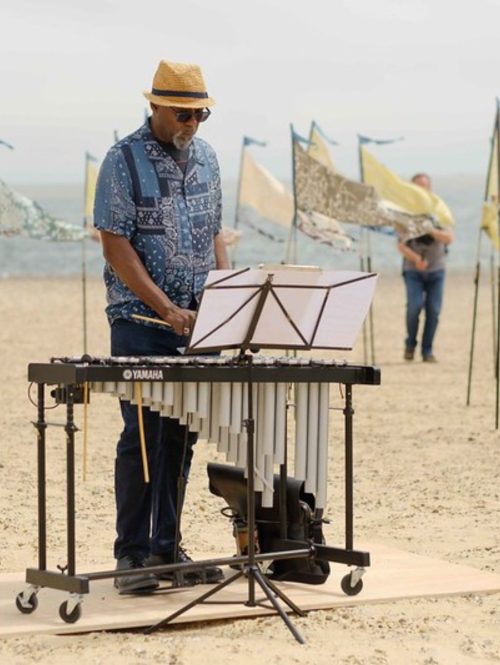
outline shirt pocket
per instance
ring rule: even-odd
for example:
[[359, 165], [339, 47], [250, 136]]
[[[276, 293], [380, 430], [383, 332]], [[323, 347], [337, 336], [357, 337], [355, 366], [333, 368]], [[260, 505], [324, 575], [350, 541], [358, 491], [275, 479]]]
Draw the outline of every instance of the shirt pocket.
[[137, 201], [136, 206], [137, 233], [141, 235], [166, 235], [168, 224], [168, 210], [166, 211], [162, 197], [142, 197]]

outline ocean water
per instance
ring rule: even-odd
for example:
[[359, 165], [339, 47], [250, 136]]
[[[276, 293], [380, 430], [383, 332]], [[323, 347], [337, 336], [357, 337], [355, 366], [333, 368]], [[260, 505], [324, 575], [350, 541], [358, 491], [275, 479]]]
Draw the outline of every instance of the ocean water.
[[[434, 179], [434, 189], [449, 205], [456, 217], [455, 241], [450, 247], [448, 263], [450, 269], [473, 271], [476, 262], [479, 224], [484, 187], [484, 176], [460, 175]], [[81, 243], [72, 242], [55, 242], [0, 236], [0, 278], [25, 275], [42, 275], [67, 276], [80, 274], [82, 269]], [[17, 190], [35, 200], [54, 216], [76, 224], [82, 224], [83, 193], [81, 185], [34, 185], [12, 186]], [[248, 227], [240, 226], [243, 234], [234, 256], [237, 266], [253, 266], [262, 262], [281, 262], [285, 255], [286, 233], [284, 229], [272, 227], [264, 221], [258, 221], [262, 229], [273, 233], [277, 240], [272, 240]], [[311, 240], [298, 232], [298, 263], [333, 269], [360, 269], [359, 243], [352, 252], [339, 251]], [[401, 260], [393, 237], [370, 232], [371, 270], [383, 272], [394, 272], [400, 268]], [[236, 196], [236, 182], [225, 182], [223, 186], [224, 203], [223, 224], [233, 227]], [[102, 272], [103, 264], [100, 243], [88, 241], [87, 246], [87, 274], [98, 275]], [[481, 244], [481, 260], [489, 261], [490, 244], [484, 237]], [[358, 235], [356, 227], [350, 227], [354, 236]]]

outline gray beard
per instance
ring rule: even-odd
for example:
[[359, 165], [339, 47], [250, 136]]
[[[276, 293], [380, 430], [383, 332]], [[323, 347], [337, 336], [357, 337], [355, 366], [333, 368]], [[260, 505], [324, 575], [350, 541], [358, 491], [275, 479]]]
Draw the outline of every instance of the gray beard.
[[183, 137], [181, 133], [176, 133], [178, 134], [174, 134], [172, 141], [175, 147], [179, 150], [186, 150], [190, 145], [192, 143], [193, 137], [187, 138]]

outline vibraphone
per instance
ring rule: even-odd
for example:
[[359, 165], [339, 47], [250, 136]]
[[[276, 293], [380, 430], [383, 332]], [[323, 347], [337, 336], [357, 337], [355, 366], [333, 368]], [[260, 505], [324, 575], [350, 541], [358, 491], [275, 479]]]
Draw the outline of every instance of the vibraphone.
[[[353, 426], [352, 385], [376, 385], [380, 384], [380, 369], [351, 363], [290, 357], [276, 358], [252, 356], [251, 363], [242, 362], [241, 357], [200, 356], [83, 358], [53, 358], [50, 363], [35, 363], [28, 366], [28, 381], [37, 384], [37, 401], [38, 417], [35, 425], [38, 435], [38, 568], [27, 568], [26, 575], [27, 588], [16, 597], [16, 605], [21, 612], [30, 613], [36, 609], [38, 591], [44, 586], [69, 592], [71, 597], [60, 605], [59, 614], [65, 622], [75, 622], [81, 614], [80, 606], [91, 580], [110, 578], [120, 575], [115, 570], [76, 574], [75, 503], [75, 435], [74, 406], [91, 392], [106, 392], [136, 404], [137, 392], [133, 386], [140, 384], [140, 402], [164, 416], [177, 418], [203, 439], [214, 442], [229, 461], [243, 468], [247, 467], [247, 446], [248, 390], [252, 391], [255, 434], [252, 457], [253, 489], [262, 492], [262, 506], [272, 506], [274, 466], [286, 467], [287, 431], [287, 414], [291, 387], [295, 406], [294, 476], [305, 481], [305, 490], [316, 495], [318, 508], [324, 508], [326, 501], [328, 437], [329, 385], [344, 384], [345, 501], [345, 549], [306, 543], [301, 556], [314, 556], [357, 567], [342, 579], [342, 588], [349, 596], [358, 593], [362, 587], [361, 575], [370, 563], [369, 553], [355, 550], [353, 544]], [[46, 446], [45, 385], [58, 386], [53, 393], [57, 401], [66, 404], [67, 546], [67, 566], [64, 574], [47, 569], [46, 515]], [[257, 562], [272, 558], [293, 558], [291, 553], [256, 554], [253, 558]], [[239, 559], [231, 557], [210, 560], [207, 565], [234, 565]], [[164, 572], [192, 564], [173, 564], [149, 569], [153, 572]]]

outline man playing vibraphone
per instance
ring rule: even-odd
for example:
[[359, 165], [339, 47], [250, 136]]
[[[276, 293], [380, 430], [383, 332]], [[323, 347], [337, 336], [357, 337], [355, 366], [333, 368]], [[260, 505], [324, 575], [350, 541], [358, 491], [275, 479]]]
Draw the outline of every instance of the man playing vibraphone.
[[[178, 355], [178, 348], [184, 346], [193, 324], [197, 302], [210, 269], [229, 267], [221, 230], [221, 195], [218, 163], [213, 149], [204, 141], [194, 137], [199, 124], [209, 117], [214, 100], [208, 96], [199, 66], [161, 61], [155, 74], [151, 91], [143, 94], [150, 102], [152, 116], [142, 127], [113, 146], [104, 160], [97, 183], [94, 224], [100, 230], [106, 263], [104, 277], [107, 290], [107, 314], [111, 329], [111, 352], [113, 356]], [[188, 433], [185, 451], [185, 428], [175, 419], [162, 417], [148, 408], [142, 409], [151, 480], [145, 484], [140, 447], [138, 408], [123, 399], [120, 403], [124, 427], [117, 446], [115, 470], [115, 489], [117, 512], [117, 536], [114, 549], [118, 569], [123, 570], [190, 560], [183, 548], [175, 549], [177, 514], [177, 480], [179, 475], [188, 476], [196, 434]], [[115, 585], [120, 593], [146, 592], [156, 589], [159, 581], [152, 574], [137, 574], [115, 578]], [[215, 583], [223, 577], [219, 568], [204, 569], [203, 581]], [[136, 315], [163, 319], [172, 329], [135, 319]], [[191, 572], [186, 576], [189, 583], [201, 582], [201, 573]]]

